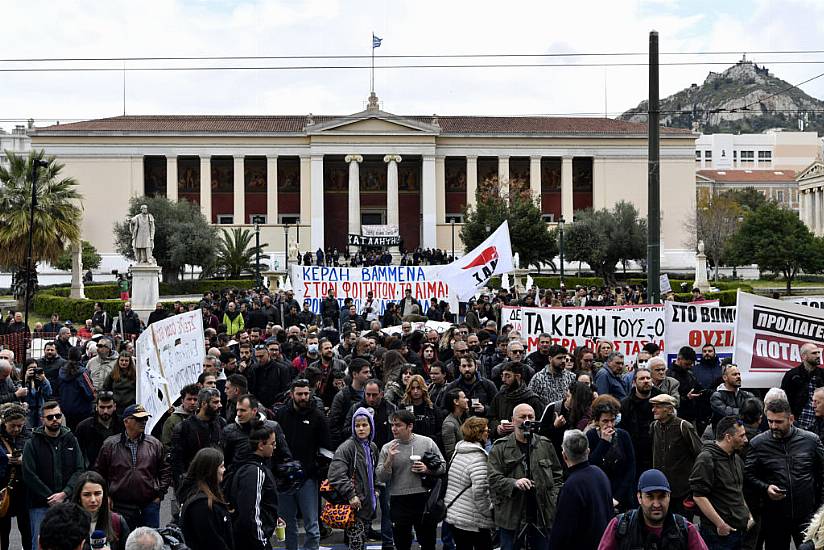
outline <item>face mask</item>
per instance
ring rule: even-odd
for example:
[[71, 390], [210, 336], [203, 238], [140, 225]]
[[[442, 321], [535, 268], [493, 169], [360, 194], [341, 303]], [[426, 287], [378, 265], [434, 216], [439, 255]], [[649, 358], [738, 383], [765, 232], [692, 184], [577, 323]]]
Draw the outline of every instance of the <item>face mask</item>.
[[310, 354], [314, 354], [318, 352], [319, 347], [318, 344], [309, 344], [308, 347], [308, 351]]

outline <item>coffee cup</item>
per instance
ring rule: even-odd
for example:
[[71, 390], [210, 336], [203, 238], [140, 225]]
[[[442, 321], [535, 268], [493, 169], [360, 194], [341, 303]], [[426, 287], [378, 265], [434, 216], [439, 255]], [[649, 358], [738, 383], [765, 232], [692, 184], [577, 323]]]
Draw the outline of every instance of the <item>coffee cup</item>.
[[421, 456], [420, 455], [412, 454], [409, 458], [410, 462], [413, 464], [420, 461], [421, 460]]
[[281, 542], [285, 541], [285, 532], [286, 524], [284, 520], [280, 518], [278, 518], [275, 531], [275, 538]]
[[471, 403], [473, 407], [479, 404], [480, 404], [480, 399], [476, 398], [472, 398], [471, 401]]

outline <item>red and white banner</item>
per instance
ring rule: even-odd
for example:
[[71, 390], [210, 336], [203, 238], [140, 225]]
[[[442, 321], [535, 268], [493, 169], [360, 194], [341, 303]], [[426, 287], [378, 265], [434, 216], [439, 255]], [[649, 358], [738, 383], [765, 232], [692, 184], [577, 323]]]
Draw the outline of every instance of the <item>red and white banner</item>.
[[442, 268], [437, 276], [449, 285], [452, 295], [460, 301], [466, 301], [473, 297], [478, 289], [485, 286], [494, 275], [508, 273], [514, 270], [508, 222], [504, 221], [501, 226], [476, 248], [462, 257]]
[[734, 335], [736, 312], [736, 307], [720, 307], [717, 301], [710, 302], [686, 303], [665, 301], [665, 335], [666, 345], [665, 352], [668, 365], [676, 359], [679, 349], [684, 346], [688, 346], [700, 353], [702, 346], [711, 345], [715, 347], [716, 353], [721, 358], [732, 357], [734, 350]]
[[504, 306], [501, 310], [502, 325], [509, 324], [525, 338], [527, 347], [530, 352], [537, 349], [539, 334], [548, 333], [555, 344], [564, 345], [571, 353], [576, 347], [585, 346], [594, 349], [597, 341], [606, 340], [611, 342], [616, 350], [624, 353], [629, 362], [634, 362], [636, 355], [646, 343], [653, 342], [664, 350], [665, 319], [663, 306], [635, 306], [558, 308], [520, 307]]
[[735, 348], [734, 361], [740, 368], [744, 387], [765, 388], [780, 386], [783, 373], [801, 363], [800, 348], [806, 343], [813, 343], [824, 347], [824, 310], [746, 293], [739, 291], [737, 301], [737, 316], [735, 328]]

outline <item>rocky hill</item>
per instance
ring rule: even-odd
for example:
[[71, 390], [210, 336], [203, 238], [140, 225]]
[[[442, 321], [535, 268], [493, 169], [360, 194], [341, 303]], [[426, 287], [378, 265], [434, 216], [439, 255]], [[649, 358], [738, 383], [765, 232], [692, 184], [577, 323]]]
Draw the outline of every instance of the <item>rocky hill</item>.
[[[777, 128], [794, 131], [799, 130], [799, 120], [803, 120], [804, 130], [824, 133], [824, 102], [805, 93], [791, 84], [770, 74], [768, 70], [744, 59], [721, 73], [710, 72], [701, 86], [695, 84], [660, 101], [661, 125], [683, 128], [690, 128], [705, 133], [759, 133], [768, 129]], [[643, 100], [636, 108], [627, 111], [618, 117], [621, 121], [646, 122], [647, 101]]]

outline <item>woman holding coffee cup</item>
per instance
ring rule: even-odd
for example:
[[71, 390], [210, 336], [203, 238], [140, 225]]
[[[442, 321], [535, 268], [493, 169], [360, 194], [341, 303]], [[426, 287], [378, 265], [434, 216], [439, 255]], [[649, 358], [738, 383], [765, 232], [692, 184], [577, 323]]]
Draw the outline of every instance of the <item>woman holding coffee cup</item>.
[[415, 418], [414, 433], [426, 436], [434, 440], [439, 448], [443, 449], [441, 426], [444, 416], [439, 409], [435, 408], [429, 396], [427, 386], [422, 376], [414, 374], [408, 381], [404, 396], [398, 407], [403, 408], [413, 413]]

